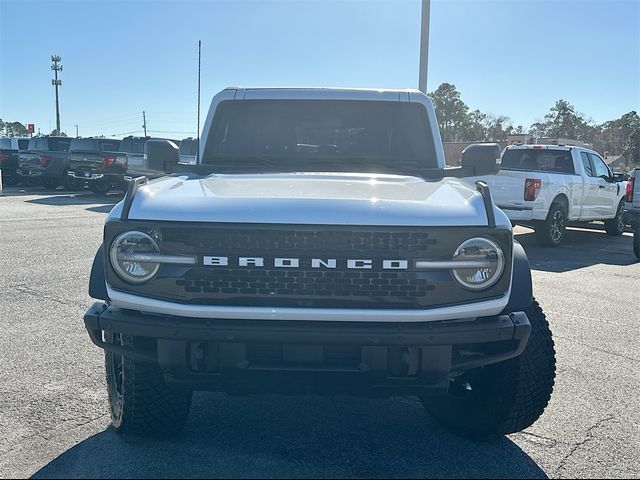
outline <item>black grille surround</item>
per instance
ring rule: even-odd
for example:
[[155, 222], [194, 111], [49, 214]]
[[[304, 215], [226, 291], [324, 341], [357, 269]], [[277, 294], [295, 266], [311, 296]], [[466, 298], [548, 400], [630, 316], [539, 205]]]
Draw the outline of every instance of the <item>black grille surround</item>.
[[[130, 285], [115, 274], [107, 259], [107, 283], [116, 290], [175, 303], [206, 305], [327, 308], [399, 308], [418, 309], [460, 304], [501, 297], [508, 291], [511, 274], [512, 235], [509, 230], [484, 226], [462, 227], [395, 227], [367, 226], [245, 224], [180, 222], [115, 221], [105, 224], [105, 248], [109, 249], [114, 238], [126, 230], [141, 230], [156, 239], [161, 253], [169, 255], [195, 255], [198, 261], [196, 266], [162, 265], [156, 277], [143, 285]], [[464, 289], [457, 284], [448, 270], [427, 271], [415, 269], [415, 260], [450, 260], [457, 247], [466, 240], [475, 237], [485, 237], [496, 241], [504, 251], [506, 263], [501, 279], [489, 289], [473, 292]], [[236, 259], [240, 257], [264, 257], [264, 267], [239, 267]], [[203, 256], [229, 256], [230, 266], [204, 266]], [[374, 261], [371, 269], [346, 269], [348, 259], [366, 259]], [[310, 268], [312, 259], [336, 259], [336, 269]], [[274, 258], [299, 258], [299, 268], [274, 267]], [[381, 268], [383, 260], [407, 260], [409, 268], [405, 270]]]

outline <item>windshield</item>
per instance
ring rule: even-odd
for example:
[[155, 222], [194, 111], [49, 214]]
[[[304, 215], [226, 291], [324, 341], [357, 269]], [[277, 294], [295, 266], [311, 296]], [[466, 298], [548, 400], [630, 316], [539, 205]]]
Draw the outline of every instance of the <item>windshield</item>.
[[575, 172], [571, 151], [565, 150], [533, 149], [528, 148], [526, 149], [510, 149], [506, 150], [502, 157], [501, 166], [501, 170], [513, 170], [542, 171], [556, 173], [574, 174]]
[[419, 104], [379, 101], [274, 100], [223, 101], [217, 108], [203, 157], [203, 163], [217, 166], [216, 170], [222, 172], [268, 171], [273, 172], [312, 171], [379, 173], [426, 175], [429, 170], [438, 167], [425, 109]]

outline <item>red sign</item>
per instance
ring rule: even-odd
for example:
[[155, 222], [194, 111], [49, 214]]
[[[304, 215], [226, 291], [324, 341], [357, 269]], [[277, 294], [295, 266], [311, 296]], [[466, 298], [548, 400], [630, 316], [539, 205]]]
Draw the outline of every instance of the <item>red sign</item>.
[[35, 127], [33, 123], [28, 123], [27, 126], [27, 130], [29, 134], [33, 134], [35, 131]]

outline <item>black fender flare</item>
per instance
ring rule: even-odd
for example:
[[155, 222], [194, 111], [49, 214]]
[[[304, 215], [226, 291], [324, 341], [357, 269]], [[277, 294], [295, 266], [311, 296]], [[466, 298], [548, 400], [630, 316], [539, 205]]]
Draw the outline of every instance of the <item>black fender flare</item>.
[[89, 295], [93, 298], [108, 301], [110, 300], [108, 296], [106, 285], [105, 266], [104, 245], [101, 245], [94, 258], [90, 276], [89, 287]]
[[509, 301], [502, 314], [506, 314], [521, 311], [525, 311], [531, 304], [533, 300], [533, 294], [531, 273], [530, 266], [525, 250], [520, 243], [514, 240], [513, 245], [513, 269], [511, 291]]

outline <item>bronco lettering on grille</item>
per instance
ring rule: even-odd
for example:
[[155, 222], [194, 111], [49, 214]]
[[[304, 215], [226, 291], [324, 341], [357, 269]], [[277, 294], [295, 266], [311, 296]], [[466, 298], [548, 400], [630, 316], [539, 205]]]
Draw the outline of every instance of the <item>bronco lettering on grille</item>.
[[[242, 257], [232, 258], [225, 256], [203, 256], [203, 266], [231, 266], [259, 268], [265, 267], [286, 268], [301, 268], [301, 258], [284, 258], [278, 257], [268, 261], [263, 257]], [[346, 259], [339, 265], [347, 269], [368, 269], [399, 270], [407, 270], [409, 266], [409, 260], [389, 259], [378, 260], [366, 259]], [[334, 269], [338, 268], [338, 260], [334, 258], [311, 258], [306, 264], [315, 269], [321, 268]]]

